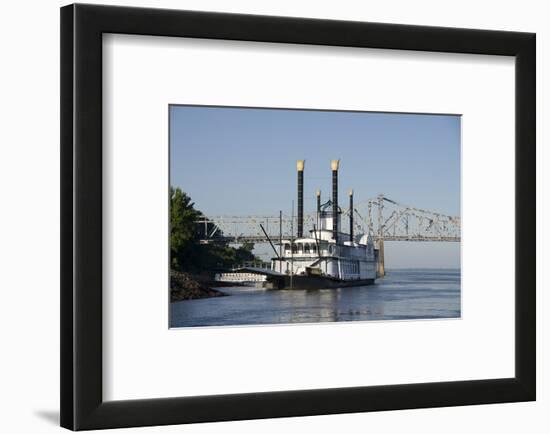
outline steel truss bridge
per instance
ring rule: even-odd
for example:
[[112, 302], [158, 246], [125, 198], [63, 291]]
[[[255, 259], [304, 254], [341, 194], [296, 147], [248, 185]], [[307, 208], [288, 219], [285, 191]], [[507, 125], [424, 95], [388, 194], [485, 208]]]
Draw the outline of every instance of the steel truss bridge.
[[[354, 212], [354, 233], [359, 234], [369, 233], [378, 241], [418, 241], [459, 242], [461, 235], [461, 224], [460, 217], [447, 215], [437, 212], [400, 204], [382, 195], [375, 198], [363, 201], [355, 205], [353, 210], [341, 208], [341, 232], [347, 232], [349, 227], [349, 219], [350, 212]], [[198, 221], [201, 234], [201, 242], [206, 244], [215, 242], [239, 244], [250, 243], [261, 243], [283, 239], [291, 239], [296, 237], [297, 220], [296, 216], [280, 215], [269, 216], [210, 216]], [[312, 229], [317, 224], [317, 213], [304, 214], [304, 228]]]

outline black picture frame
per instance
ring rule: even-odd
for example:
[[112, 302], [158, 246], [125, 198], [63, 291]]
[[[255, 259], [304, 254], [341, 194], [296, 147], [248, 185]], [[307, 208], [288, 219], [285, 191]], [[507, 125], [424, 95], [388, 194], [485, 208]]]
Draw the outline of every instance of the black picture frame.
[[[527, 33], [263, 16], [75, 4], [61, 8], [61, 413], [61, 426], [75, 430], [314, 415], [536, 400], [535, 297], [535, 156], [535, 34]], [[104, 402], [102, 396], [102, 37], [104, 33], [184, 37], [424, 51], [515, 56], [516, 187], [515, 198], [515, 378], [328, 389], [117, 401]]]

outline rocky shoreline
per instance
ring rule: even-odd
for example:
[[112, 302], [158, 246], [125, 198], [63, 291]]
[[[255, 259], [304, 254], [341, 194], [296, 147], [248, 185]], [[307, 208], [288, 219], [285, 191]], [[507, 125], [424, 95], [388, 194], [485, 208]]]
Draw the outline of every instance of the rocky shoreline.
[[218, 283], [209, 278], [201, 276], [189, 275], [191, 274], [172, 270], [170, 270], [170, 301], [175, 301], [196, 299], [214, 297], [226, 296], [229, 294], [226, 294], [221, 291], [211, 288], [211, 286], [222, 286]]

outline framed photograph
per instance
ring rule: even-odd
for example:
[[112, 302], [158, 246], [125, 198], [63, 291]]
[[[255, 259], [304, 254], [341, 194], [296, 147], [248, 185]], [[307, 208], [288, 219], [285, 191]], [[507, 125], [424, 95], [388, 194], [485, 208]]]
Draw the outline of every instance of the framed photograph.
[[[169, 106], [170, 170], [170, 328], [184, 327], [461, 318], [460, 265], [460, 115], [392, 113], [298, 109], [173, 105]], [[448, 214], [403, 204], [378, 193], [384, 185], [394, 185], [394, 195], [439, 204]], [[342, 201], [339, 186], [343, 179], [349, 186]], [[254, 213], [274, 206], [275, 212]], [[295, 162], [288, 156], [309, 156]], [[266, 167], [273, 169], [273, 176], [265, 176]], [[426, 164], [438, 169], [425, 173]], [[329, 159], [336, 152], [340, 159]]]
[[526, 33], [89, 5], [61, 7], [61, 426], [75, 430], [406, 409], [535, 400], [535, 34]]

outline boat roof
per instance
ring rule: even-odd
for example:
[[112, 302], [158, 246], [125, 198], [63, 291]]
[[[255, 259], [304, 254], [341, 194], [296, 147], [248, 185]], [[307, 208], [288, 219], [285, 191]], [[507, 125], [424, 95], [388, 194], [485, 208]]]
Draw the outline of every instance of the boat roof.
[[[312, 237], [305, 237], [301, 238], [298, 238], [294, 239], [294, 243], [306, 242], [310, 242], [315, 243], [316, 241], [316, 239]], [[283, 239], [282, 242], [283, 244], [292, 242], [288, 239]], [[328, 240], [323, 240], [317, 239], [317, 242], [321, 242], [322, 241], [326, 242]], [[278, 240], [276, 244], [279, 244]]]
[[279, 272], [264, 268], [256, 267], [242, 267], [238, 268], [233, 271], [240, 272], [248, 272], [265, 275], [272, 276], [284, 276], [284, 274]]

